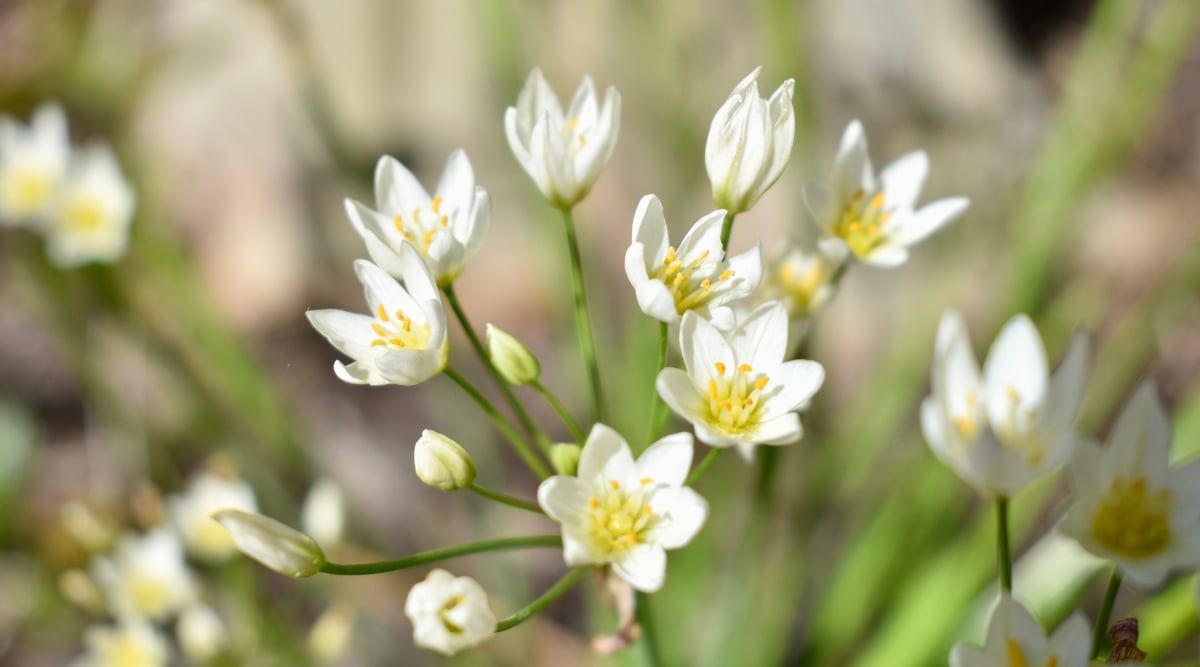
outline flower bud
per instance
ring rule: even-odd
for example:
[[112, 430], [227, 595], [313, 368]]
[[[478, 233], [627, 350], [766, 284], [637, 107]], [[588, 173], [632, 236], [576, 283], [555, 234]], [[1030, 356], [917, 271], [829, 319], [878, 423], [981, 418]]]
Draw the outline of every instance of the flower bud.
[[474, 481], [476, 474], [476, 468], [468, 452], [452, 439], [438, 432], [426, 429], [416, 444], [414, 451], [414, 463], [417, 476], [426, 484], [448, 492], [470, 486]]
[[320, 546], [310, 537], [278, 521], [260, 514], [231, 509], [224, 509], [213, 514], [213, 518], [226, 527], [239, 551], [272, 570], [296, 578], [302, 578], [314, 575], [326, 565], [326, 558]]
[[505, 381], [514, 386], [523, 386], [537, 381], [540, 374], [540, 363], [527, 347], [514, 337], [489, 323], [486, 330], [486, 338], [488, 354], [492, 363]]
[[581, 448], [578, 444], [570, 443], [561, 443], [553, 446], [550, 453], [550, 458], [556, 472], [563, 475], [574, 476], [577, 474], [577, 469], [581, 454]]

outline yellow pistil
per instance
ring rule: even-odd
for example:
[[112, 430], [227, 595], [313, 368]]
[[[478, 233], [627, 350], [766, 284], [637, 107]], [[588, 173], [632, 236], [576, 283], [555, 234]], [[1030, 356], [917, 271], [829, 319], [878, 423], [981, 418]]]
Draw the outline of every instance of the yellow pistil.
[[[702, 306], [712, 298], [712, 289], [715, 283], [727, 281], [736, 274], [732, 269], [726, 269], [717, 275], [715, 280], [709, 275], [694, 275], [698, 270], [704, 267], [709, 258], [710, 251], [704, 250], [686, 263], [679, 257], [676, 248], [669, 247], [660, 266], [650, 272], [650, 278], [660, 280], [672, 294], [678, 314], [682, 314], [688, 310]], [[710, 273], [713, 268], [707, 268]]]
[[844, 207], [840, 217], [833, 226], [833, 233], [844, 241], [859, 258], [864, 257], [881, 245], [886, 239], [882, 230], [892, 214], [882, 211], [885, 201], [885, 194], [881, 192], [877, 193], [868, 200], [864, 191], [858, 190]]
[[376, 337], [370, 343], [370, 347], [380, 347], [390, 350], [413, 349], [424, 349], [427, 345], [429, 337], [429, 326], [420, 324], [414, 326], [412, 319], [401, 310], [397, 309], [390, 316], [384, 304], [378, 304], [375, 310], [377, 319], [369, 324]]
[[596, 550], [606, 556], [622, 552], [642, 543], [647, 531], [658, 521], [645, 493], [652, 481], [645, 477], [639, 486], [631, 491], [622, 491], [619, 483], [610, 479], [608, 486], [612, 492], [607, 490], [599, 497], [588, 498], [588, 508], [584, 521], [584, 527]]
[[725, 375], [726, 365], [717, 361], [716, 366], [719, 376], [708, 381], [708, 391], [709, 422], [723, 431], [733, 434], [744, 432], [755, 427], [761, 417], [762, 395], [770, 380], [766, 374], [756, 373], [750, 364], [739, 364], [733, 374]]
[[1111, 485], [1092, 521], [1092, 536], [1101, 545], [1119, 555], [1130, 558], [1146, 558], [1162, 552], [1170, 543], [1172, 538], [1169, 515], [1174, 495], [1169, 489], [1149, 490], [1145, 477], [1139, 477], [1128, 483], [1119, 475]]

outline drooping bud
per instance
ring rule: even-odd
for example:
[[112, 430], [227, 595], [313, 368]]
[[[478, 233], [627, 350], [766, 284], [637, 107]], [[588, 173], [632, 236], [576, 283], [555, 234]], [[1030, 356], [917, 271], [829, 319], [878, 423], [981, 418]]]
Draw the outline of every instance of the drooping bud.
[[556, 472], [563, 475], [576, 476], [582, 449], [578, 444], [570, 443], [560, 443], [554, 445], [551, 450], [550, 455], [551, 460]]
[[527, 347], [514, 337], [489, 323], [486, 329], [487, 350], [492, 363], [505, 381], [514, 386], [523, 386], [537, 381], [540, 374], [540, 364], [538, 360]]
[[320, 546], [310, 537], [278, 521], [260, 514], [231, 509], [224, 509], [213, 514], [213, 518], [226, 527], [239, 551], [268, 568], [294, 578], [302, 578], [314, 575], [326, 565], [326, 557]]
[[426, 429], [416, 444], [414, 451], [414, 461], [416, 473], [422, 482], [445, 491], [451, 491], [470, 486], [476, 477], [476, 469], [472, 459], [466, 450], [452, 439], [438, 432]]

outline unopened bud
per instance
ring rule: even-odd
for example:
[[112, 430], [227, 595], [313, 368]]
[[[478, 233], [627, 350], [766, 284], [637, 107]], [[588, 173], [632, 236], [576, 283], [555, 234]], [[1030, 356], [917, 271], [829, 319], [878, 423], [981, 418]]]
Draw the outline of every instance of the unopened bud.
[[213, 514], [213, 518], [225, 526], [240, 551], [272, 570], [296, 578], [311, 576], [322, 570], [327, 561], [320, 546], [310, 537], [278, 521], [260, 514], [231, 509], [224, 509]]
[[564, 475], [573, 476], [577, 475], [577, 469], [581, 454], [581, 448], [578, 444], [568, 443], [561, 443], [553, 446], [550, 453], [551, 461], [557, 473]]
[[540, 374], [540, 364], [538, 360], [527, 347], [514, 337], [489, 323], [486, 330], [487, 349], [491, 362], [506, 382], [514, 386], [523, 386], [537, 381]]
[[423, 432], [414, 449], [414, 461], [416, 473], [422, 482], [445, 491], [451, 491], [469, 486], [475, 481], [476, 469], [472, 459], [466, 450], [452, 439], [440, 433], [428, 429]]

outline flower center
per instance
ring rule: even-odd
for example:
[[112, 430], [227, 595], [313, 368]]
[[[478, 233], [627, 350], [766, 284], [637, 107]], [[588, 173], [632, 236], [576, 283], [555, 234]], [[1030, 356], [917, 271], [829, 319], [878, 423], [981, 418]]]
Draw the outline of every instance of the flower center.
[[749, 364], [741, 364], [733, 372], [728, 374], [726, 365], [721, 362], [715, 362], [717, 377], [709, 379], [708, 390], [710, 421], [728, 433], [738, 433], [750, 429], [758, 423], [763, 403], [760, 399], [769, 379], [768, 375], [755, 373]]
[[130, 600], [138, 610], [149, 617], [156, 618], [165, 614], [169, 605], [169, 593], [168, 586], [159, 578], [134, 573], [127, 575], [127, 592]]
[[859, 258], [864, 257], [883, 243], [885, 239], [882, 228], [892, 215], [882, 210], [885, 200], [885, 194], [881, 191], [867, 200], [865, 191], [859, 190], [852, 197], [850, 202], [846, 204], [840, 217], [834, 226], [834, 234], [842, 239]]
[[645, 534], [657, 521], [647, 497], [646, 488], [654, 482], [651, 478], [641, 478], [639, 487], [631, 490], [622, 490], [620, 482], [609, 480], [608, 491], [588, 499], [588, 508], [585, 520], [588, 533], [598, 551], [606, 555], [623, 552], [645, 541]]
[[1144, 478], [1138, 478], [1128, 483], [1119, 475], [1113, 482], [1092, 522], [1092, 536], [1098, 543], [1119, 555], [1132, 558], [1148, 557], [1161, 552], [1168, 544], [1172, 537], [1168, 518], [1173, 499], [1173, 493], [1165, 488], [1151, 493]]
[[405, 349], [425, 349], [428, 343], [429, 335], [428, 325], [423, 324], [414, 326], [412, 320], [401, 310], [396, 310], [393, 316], [389, 314], [383, 304], [378, 304], [376, 311], [376, 320], [370, 324], [372, 330], [378, 337], [371, 341], [371, 347], [382, 347], [390, 351]]
[[[711, 276], [714, 269], [720, 266], [713, 263], [706, 265], [710, 254], [707, 249], [685, 264], [674, 247], [669, 247], [661, 266], [657, 267], [652, 273], [651, 278], [660, 280], [666, 286], [673, 296], [677, 311], [681, 315], [688, 310], [701, 306], [712, 298], [712, 288], [715, 282]], [[715, 278], [718, 283], [727, 280], [735, 275], [733, 269], [726, 269]]]
[[[1022, 647], [1013, 639], [1008, 639], [1007, 644], [1007, 649], [1008, 659], [1005, 667], [1032, 667], [1026, 659]], [[1044, 667], [1058, 667], [1058, 656], [1052, 655], [1047, 660]]]
[[401, 214], [393, 215], [393, 225], [398, 233], [417, 248], [423, 256], [428, 257], [429, 249], [437, 236], [448, 228], [450, 223], [449, 216], [441, 212], [443, 198], [439, 195], [433, 198], [430, 208], [433, 215], [423, 217], [423, 207], [415, 207], [407, 223]]
[[817, 290], [825, 282], [826, 272], [822, 263], [818, 261], [812, 263], [802, 274], [793, 263], [784, 264], [780, 270], [779, 275], [780, 283], [790, 298], [793, 312], [805, 315], [812, 314], [815, 305], [814, 298]]
[[156, 652], [143, 644], [135, 637], [125, 633], [109, 642], [101, 651], [101, 663], [109, 667], [145, 667], [160, 664], [159, 657]]
[[101, 231], [105, 227], [106, 217], [105, 210], [99, 203], [92, 199], [81, 199], [70, 202], [65, 208], [63, 215], [63, 224], [68, 230], [80, 233], [93, 233]]
[[586, 146], [586, 132], [579, 129], [581, 117], [576, 116], [568, 120], [564, 127], [567, 140], [566, 144], [571, 150], [572, 155]]
[[438, 612], [438, 616], [446, 630], [452, 634], [461, 634], [465, 631], [462, 627], [450, 619], [451, 613], [466, 600], [465, 596], [460, 594], [449, 599]]
[[4, 197], [8, 207], [18, 216], [28, 215], [36, 212], [44, 206], [52, 193], [54, 183], [52, 178], [42, 170], [26, 168], [14, 170], [4, 181]]
[[1042, 438], [1030, 427], [1037, 414], [1036, 409], [1030, 408], [1022, 411], [1020, 407], [1021, 403], [1021, 396], [1015, 387], [1008, 385], [1004, 390], [1008, 403], [1008, 420], [998, 425], [992, 425], [1001, 445], [1024, 454], [1030, 465], [1038, 465], [1042, 459], [1045, 448]]

